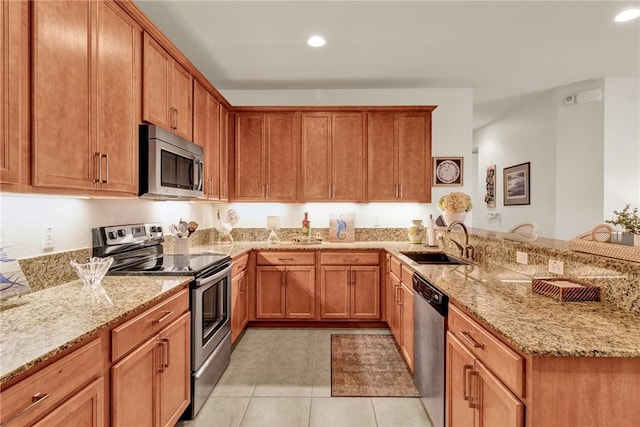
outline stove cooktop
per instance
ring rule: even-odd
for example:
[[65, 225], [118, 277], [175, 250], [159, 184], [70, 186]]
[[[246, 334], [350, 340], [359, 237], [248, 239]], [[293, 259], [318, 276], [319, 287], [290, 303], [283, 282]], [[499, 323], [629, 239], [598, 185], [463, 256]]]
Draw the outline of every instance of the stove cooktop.
[[230, 256], [226, 254], [192, 254], [188, 255], [168, 254], [162, 254], [139, 263], [116, 268], [109, 271], [110, 275], [185, 275], [198, 276], [210, 268], [224, 264], [230, 260]]

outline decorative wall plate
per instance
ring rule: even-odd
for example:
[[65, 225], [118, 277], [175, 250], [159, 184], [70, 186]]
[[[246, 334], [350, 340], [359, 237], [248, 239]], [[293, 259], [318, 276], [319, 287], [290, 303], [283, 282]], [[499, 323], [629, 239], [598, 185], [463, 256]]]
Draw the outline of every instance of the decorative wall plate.
[[463, 181], [463, 157], [434, 157], [434, 173], [433, 186], [461, 186]]

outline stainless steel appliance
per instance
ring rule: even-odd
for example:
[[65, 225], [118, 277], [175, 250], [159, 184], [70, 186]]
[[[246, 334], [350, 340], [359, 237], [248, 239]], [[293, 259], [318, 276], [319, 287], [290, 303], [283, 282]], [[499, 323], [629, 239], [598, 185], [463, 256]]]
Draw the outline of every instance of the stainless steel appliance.
[[415, 293], [414, 301], [414, 381], [420, 393], [422, 402], [432, 421], [434, 427], [445, 427], [445, 344], [448, 310], [448, 296], [441, 291], [421, 276], [414, 273], [412, 280]]
[[184, 139], [158, 126], [142, 123], [139, 127], [139, 195], [146, 198], [159, 199], [187, 200], [203, 196], [203, 162], [204, 156], [202, 147], [190, 141]]
[[93, 255], [101, 257], [112, 256], [114, 261], [108, 275], [184, 275], [193, 277], [190, 287], [191, 329], [191, 403], [182, 417], [192, 419], [199, 411], [215, 385], [230, 362], [231, 345], [230, 328], [230, 310], [231, 258], [226, 254], [211, 253], [184, 255], [164, 254], [162, 246], [164, 236], [162, 226], [157, 223], [100, 227], [92, 229]]

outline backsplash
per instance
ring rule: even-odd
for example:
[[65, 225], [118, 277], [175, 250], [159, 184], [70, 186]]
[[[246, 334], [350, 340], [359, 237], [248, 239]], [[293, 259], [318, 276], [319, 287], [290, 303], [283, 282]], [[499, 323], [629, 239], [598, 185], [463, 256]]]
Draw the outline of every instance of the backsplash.
[[[475, 262], [483, 266], [496, 265], [533, 277], [551, 277], [556, 275], [548, 272], [548, 263], [550, 259], [564, 262], [564, 277], [575, 278], [601, 287], [601, 298], [623, 309], [640, 314], [640, 263], [613, 259], [569, 250], [568, 242], [550, 239], [539, 239], [533, 244], [503, 239], [501, 234], [480, 230], [473, 230], [474, 234], [470, 236], [470, 243], [476, 247], [476, 257]], [[91, 249], [87, 248], [31, 258], [20, 259], [19, 263], [33, 291], [62, 284], [78, 278], [69, 263], [70, 260], [85, 261], [91, 256]], [[355, 233], [356, 241], [408, 241], [406, 228], [356, 228]], [[234, 241], [266, 241], [269, 231], [263, 228], [236, 228], [231, 233]], [[190, 246], [199, 246], [218, 242], [218, 232], [212, 228], [196, 231], [190, 238]], [[454, 255], [458, 255], [456, 247], [449, 241], [453, 238], [458, 240], [462, 237], [458, 232], [446, 233], [444, 240], [439, 240], [439, 245]], [[277, 231], [281, 240], [288, 241], [300, 234], [300, 228], [284, 228]], [[528, 265], [523, 265], [515, 262], [517, 251], [526, 252], [528, 256]], [[166, 236], [164, 246], [165, 252], [173, 252], [174, 236]], [[323, 240], [328, 240], [329, 228], [313, 228], [313, 234], [319, 233]]]

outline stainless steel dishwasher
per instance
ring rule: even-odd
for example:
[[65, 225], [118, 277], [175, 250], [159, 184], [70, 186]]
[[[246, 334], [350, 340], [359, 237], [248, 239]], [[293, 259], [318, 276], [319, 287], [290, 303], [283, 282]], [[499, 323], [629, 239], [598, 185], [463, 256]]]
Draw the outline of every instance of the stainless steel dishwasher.
[[448, 309], [448, 296], [415, 272], [413, 276], [414, 302], [414, 381], [420, 393], [422, 402], [430, 417], [435, 427], [445, 427], [445, 343]]

